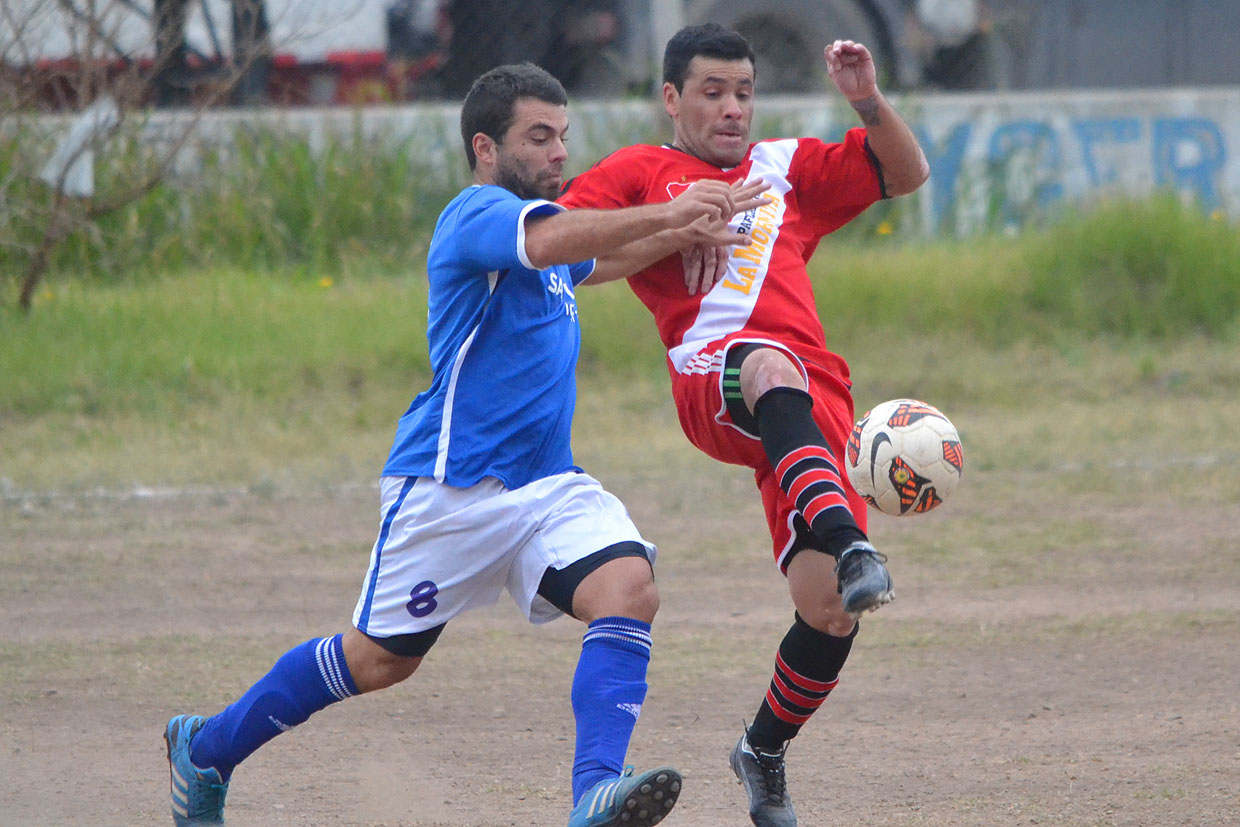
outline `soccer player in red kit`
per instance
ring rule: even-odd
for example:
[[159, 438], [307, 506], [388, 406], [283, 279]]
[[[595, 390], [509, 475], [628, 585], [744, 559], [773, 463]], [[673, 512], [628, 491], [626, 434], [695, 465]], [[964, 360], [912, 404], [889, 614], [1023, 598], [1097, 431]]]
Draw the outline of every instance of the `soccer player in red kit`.
[[820, 240], [880, 199], [911, 193], [929, 177], [928, 163], [913, 134], [878, 89], [873, 59], [864, 45], [838, 40], [823, 50], [828, 74], [864, 124], [848, 132], [840, 144], [808, 138], [748, 141], [755, 93], [754, 52], [742, 36], [713, 23], [682, 29], [666, 44], [662, 97], [675, 131], [671, 144], [629, 147], [612, 154], [566, 185], [558, 202], [567, 207], [611, 208], [670, 201], [699, 179], [767, 181], [766, 204], [732, 218], [732, 226], [752, 243], [718, 253], [718, 264], [688, 267], [679, 255], [665, 257], [628, 279], [631, 287], [653, 314], [667, 351], [674, 398], [684, 432], [695, 446], [720, 461], [751, 466], [763, 499], [778, 565], [787, 577], [796, 619], [779, 646], [769, 692], [731, 755], [732, 766], [748, 794], [751, 820], [760, 827], [788, 827], [797, 821], [785, 784], [784, 757], [787, 745], [835, 686], [858, 629], [857, 618], [893, 599], [892, 582], [881, 555], [866, 539], [865, 503], [850, 486], [839, 465], [854, 418], [848, 366], [827, 348], [806, 268]]

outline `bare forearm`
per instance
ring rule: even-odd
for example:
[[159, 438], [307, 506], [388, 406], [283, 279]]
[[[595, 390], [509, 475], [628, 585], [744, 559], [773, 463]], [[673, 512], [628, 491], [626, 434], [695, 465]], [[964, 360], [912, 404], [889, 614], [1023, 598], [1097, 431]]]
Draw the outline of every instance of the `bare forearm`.
[[669, 220], [667, 204], [659, 204], [615, 210], [571, 210], [543, 218], [535, 218], [527, 221], [526, 236], [526, 252], [531, 262], [539, 268], [591, 259], [606, 255], [623, 246], [655, 234], [665, 229]]
[[585, 283], [591, 285], [622, 279], [641, 271], [664, 258], [677, 252], [686, 244], [677, 230], [664, 230], [647, 237], [621, 246], [606, 254], [597, 258], [595, 271]]
[[888, 195], [895, 196], [905, 195], [915, 191], [929, 178], [930, 170], [925, 155], [911, 130], [880, 92], [874, 95], [850, 102], [865, 126], [870, 147], [882, 167]]

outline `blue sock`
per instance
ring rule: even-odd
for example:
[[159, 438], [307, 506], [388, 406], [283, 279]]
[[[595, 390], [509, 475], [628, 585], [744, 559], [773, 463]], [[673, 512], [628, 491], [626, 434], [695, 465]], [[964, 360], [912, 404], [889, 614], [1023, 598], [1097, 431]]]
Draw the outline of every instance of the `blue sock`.
[[576, 744], [573, 771], [573, 801], [575, 805], [587, 791], [601, 781], [619, 776], [623, 769], [629, 742], [647, 692], [646, 677], [651, 648], [651, 624], [630, 618], [608, 617], [590, 623], [585, 634], [572, 688], [572, 702], [576, 723]]
[[314, 713], [333, 703], [358, 693], [343, 656], [341, 635], [307, 641], [286, 652], [265, 676], [252, 686], [241, 698], [208, 720], [193, 738], [190, 757], [195, 766], [205, 769], [215, 767], [226, 782], [236, 765], [278, 734], [302, 723]]

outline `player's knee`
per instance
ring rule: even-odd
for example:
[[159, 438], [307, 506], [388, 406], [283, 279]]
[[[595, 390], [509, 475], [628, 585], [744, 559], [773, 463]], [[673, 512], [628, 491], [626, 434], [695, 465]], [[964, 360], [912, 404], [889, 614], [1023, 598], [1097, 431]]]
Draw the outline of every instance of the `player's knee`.
[[422, 661], [422, 657], [393, 655], [389, 654], [378, 667], [388, 686], [404, 681], [414, 673]]
[[380, 649], [378, 653], [360, 663], [362, 675], [358, 676], [358, 670], [352, 670], [356, 685], [363, 692], [374, 691], [392, 686], [407, 679], [416, 671], [422, 660], [420, 656], [401, 656]]
[[[660, 599], [649, 564], [643, 559], [640, 566], [631, 563], [624, 565], [613, 565], [605, 571], [600, 569], [597, 576], [584, 581], [574, 597], [573, 606], [575, 616], [587, 623], [602, 617], [622, 616], [640, 620], [648, 623], [653, 621], [659, 607]], [[636, 561], [637, 557], [626, 559]]]
[[628, 596], [628, 607], [623, 616], [630, 617], [644, 621], [648, 623], [653, 621], [660, 605], [660, 597], [652, 577], [644, 582], [635, 585], [631, 590]]
[[757, 400], [770, 390], [782, 387], [789, 387], [801, 390], [806, 390], [806, 384], [800, 367], [784, 351], [774, 348], [762, 347], [754, 350], [746, 355], [741, 365], [740, 379], [742, 394], [751, 412]]
[[660, 600], [657, 589], [652, 579], [641, 582], [631, 581], [619, 584], [620, 588], [605, 601], [598, 601], [587, 609], [588, 618], [582, 617], [589, 622], [600, 617], [625, 617], [643, 621], [648, 623], [652, 622], [659, 608]]
[[354, 629], [345, 633], [343, 644], [347, 666], [355, 685], [361, 693], [372, 692], [392, 686], [410, 677], [422, 662], [422, 656], [389, 651], [377, 642]]
[[855, 624], [855, 618], [844, 610], [843, 604], [834, 570], [835, 562], [831, 556], [820, 552], [806, 550], [794, 556], [787, 569], [790, 591], [796, 610], [804, 622], [816, 630], [835, 637], [842, 637], [850, 634]]
[[811, 601], [805, 606], [797, 605], [797, 611], [805, 623], [816, 630], [835, 637], [847, 637], [856, 625], [856, 619], [845, 611], [839, 593], [830, 592], [815, 600]]

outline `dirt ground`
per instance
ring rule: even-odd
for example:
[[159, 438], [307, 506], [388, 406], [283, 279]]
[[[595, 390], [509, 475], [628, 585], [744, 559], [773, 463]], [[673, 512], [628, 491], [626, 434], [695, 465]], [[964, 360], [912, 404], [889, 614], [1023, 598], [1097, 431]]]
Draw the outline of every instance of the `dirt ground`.
[[[803, 825], [1041, 825], [1155, 827], [1240, 824], [1240, 505], [1166, 508], [1154, 495], [1126, 508], [1077, 500], [1071, 520], [1055, 498], [1014, 516], [991, 497], [1019, 480], [976, 474], [937, 515], [871, 525], [895, 576], [898, 601], [867, 619], [838, 689], [789, 751], [790, 788]], [[333, 488], [7, 496], [0, 505], [0, 825], [141, 825], [170, 823], [162, 727], [171, 713], [216, 711], [248, 686], [290, 645], [346, 627], [378, 522], [377, 490], [363, 484]], [[531, 628], [505, 598], [496, 608], [454, 621], [417, 675], [391, 690], [333, 706], [258, 752], [235, 774], [227, 809], [231, 825], [346, 825], [440, 827], [565, 824], [573, 731], [567, 698], [582, 628], [569, 620]], [[764, 693], [777, 643], [791, 619], [790, 603], [771, 561], [749, 480], [704, 464], [693, 468], [693, 483], [641, 474], [604, 478], [662, 550], [657, 573], [664, 603], [656, 624], [650, 691], [629, 758], [640, 768], [667, 762], [683, 770], [686, 786], [668, 827], [730, 827], [748, 824], [743, 796], [728, 767], [727, 754]]]

